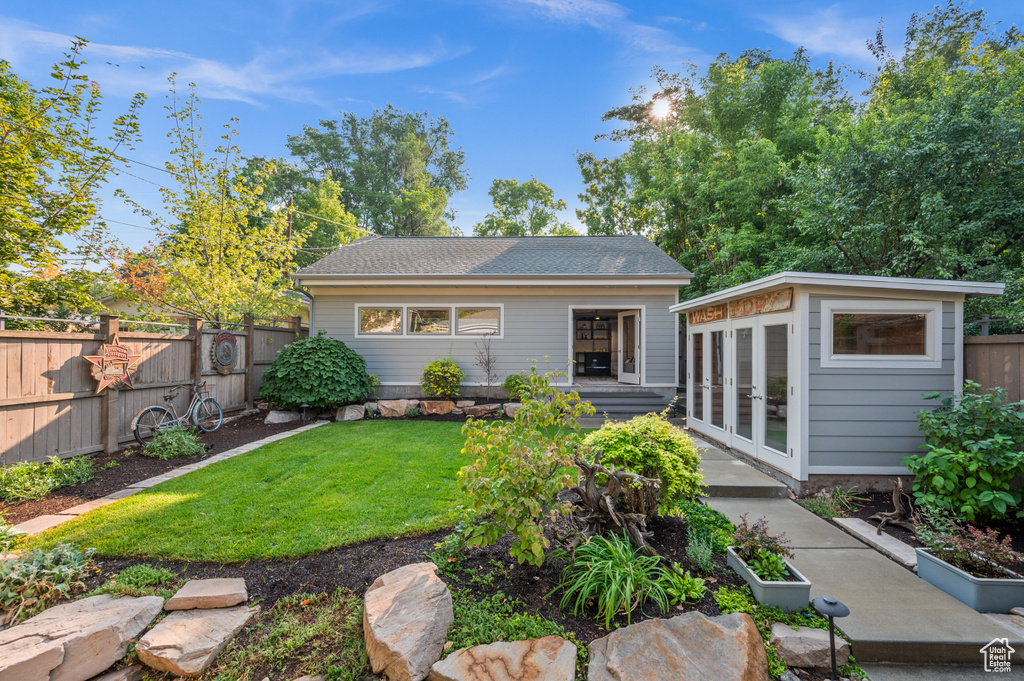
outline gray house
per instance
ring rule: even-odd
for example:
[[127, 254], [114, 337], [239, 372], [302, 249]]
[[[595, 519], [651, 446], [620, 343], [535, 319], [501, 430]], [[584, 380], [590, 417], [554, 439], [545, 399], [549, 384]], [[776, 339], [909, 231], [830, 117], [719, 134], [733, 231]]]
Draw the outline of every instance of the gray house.
[[889, 479], [909, 472], [902, 464], [904, 456], [920, 453], [924, 439], [918, 429], [916, 411], [937, 406], [921, 397], [924, 392], [959, 390], [963, 383], [963, 304], [966, 297], [1001, 295], [1004, 284], [785, 272], [672, 306], [672, 311], [687, 314], [687, 426], [782, 474], [793, 487], [811, 489], [848, 483], [889, 489]]
[[565, 371], [571, 379], [565, 385], [586, 386], [590, 392], [644, 395], [662, 405], [675, 395], [678, 384], [678, 319], [668, 308], [679, 301], [678, 289], [690, 282], [691, 274], [647, 239], [639, 236], [486, 238], [482, 237], [368, 237], [356, 241], [296, 273], [295, 279], [312, 292], [311, 334], [322, 330], [343, 341], [367, 360], [368, 370], [381, 380], [381, 397], [419, 396], [421, 371], [428, 362], [451, 355], [467, 375], [464, 394], [482, 394], [487, 379], [475, 359], [486, 338], [496, 359], [498, 384], [508, 374], [528, 370], [535, 359], [539, 370]]

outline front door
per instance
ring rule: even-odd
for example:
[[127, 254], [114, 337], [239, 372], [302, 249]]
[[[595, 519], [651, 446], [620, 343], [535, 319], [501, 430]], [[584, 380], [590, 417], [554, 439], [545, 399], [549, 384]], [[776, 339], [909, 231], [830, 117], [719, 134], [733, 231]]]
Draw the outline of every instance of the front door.
[[618, 313], [618, 379], [620, 383], [640, 384], [641, 363], [641, 316], [639, 310], [631, 310]]
[[789, 473], [792, 464], [789, 421], [789, 405], [792, 388], [790, 381], [790, 323], [786, 318], [768, 317], [734, 322], [732, 343], [733, 349], [732, 421], [733, 447], [747, 454]]
[[691, 390], [689, 416], [704, 424], [706, 433], [728, 445], [727, 405], [731, 400], [726, 390], [727, 386], [726, 370], [729, 354], [727, 344], [729, 332], [726, 324], [705, 324], [691, 335], [691, 345], [692, 349], [690, 378]]

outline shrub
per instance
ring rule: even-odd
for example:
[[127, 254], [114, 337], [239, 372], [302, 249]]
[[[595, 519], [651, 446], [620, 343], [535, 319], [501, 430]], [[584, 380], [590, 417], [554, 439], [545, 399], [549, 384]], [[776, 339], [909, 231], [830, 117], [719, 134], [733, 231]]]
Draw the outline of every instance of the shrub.
[[565, 609], [571, 601], [575, 615], [592, 603], [596, 604], [598, 618], [603, 617], [605, 629], [610, 630], [612, 619], [620, 612], [624, 612], [630, 624], [632, 611], [649, 600], [658, 604], [663, 611], [669, 608], [671, 599], [664, 586], [668, 573], [659, 564], [660, 558], [641, 554], [628, 539], [616, 534], [592, 537], [577, 547], [570, 563], [565, 569], [557, 589], [564, 591], [560, 606]]
[[46, 463], [36, 462], [20, 462], [7, 467], [0, 468], [0, 500], [10, 503], [41, 499], [47, 494], [57, 489], [86, 482], [95, 477], [93, 464], [87, 455], [64, 459], [53, 456]]
[[509, 552], [521, 563], [541, 564], [550, 541], [544, 535], [542, 523], [547, 518], [568, 513], [571, 504], [557, 501], [558, 493], [575, 482], [572, 459], [574, 448], [580, 441], [579, 416], [593, 413], [593, 407], [581, 401], [577, 393], [559, 391], [550, 384], [560, 376], [568, 380], [564, 373], [537, 373], [535, 366], [528, 377], [531, 396], [524, 401], [514, 420], [482, 421], [469, 418], [462, 431], [467, 438], [462, 452], [475, 456], [476, 460], [458, 472], [458, 484], [470, 501], [473, 511], [489, 519], [476, 526], [469, 536], [468, 545], [492, 546], [509, 530], [516, 535]]
[[926, 436], [926, 454], [906, 457], [903, 462], [915, 476], [913, 491], [917, 505], [948, 510], [958, 517], [970, 521], [980, 518], [1024, 517], [1022, 502], [1024, 488], [1012, 484], [1014, 478], [1024, 475], [1024, 402], [1005, 404], [1006, 391], [999, 387], [984, 394], [977, 383], [967, 381], [959, 400], [953, 394], [942, 398], [939, 393], [925, 394], [926, 399], [941, 399], [941, 406], [934, 410], [918, 412], [919, 426]]
[[686, 549], [686, 555], [696, 569], [705, 574], [713, 572], [716, 566], [712, 558], [713, 552], [712, 546], [707, 537], [694, 535], [693, 530], [688, 530], [688, 543]]
[[769, 554], [781, 557], [794, 557], [789, 547], [789, 541], [785, 539], [784, 534], [770, 534], [768, 530], [768, 522], [766, 518], [761, 518], [751, 525], [748, 525], [746, 514], [741, 516], [741, 523], [735, 531], [733, 540], [738, 556], [748, 563], [760, 555]]
[[999, 578], [1008, 576], [992, 565], [1008, 566], [1013, 562], [1024, 560], [1024, 555], [1013, 551], [1009, 534], [999, 541], [999, 532], [991, 528], [984, 531], [972, 526], [960, 526], [946, 511], [926, 510], [922, 521], [917, 528], [917, 538], [938, 557], [947, 562], [978, 577]]
[[502, 388], [508, 392], [510, 400], [522, 401], [528, 393], [528, 389], [527, 374], [521, 372], [506, 376], [502, 384]]
[[361, 401], [371, 392], [371, 381], [366, 371], [365, 360], [342, 342], [326, 336], [322, 330], [317, 336], [297, 340], [280, 351], [265, 372], [260, 389], [260, 396], [284, 408], [293, 409], [305, 404], [315, 408], [334, 408], [350, 403]]
[[192, 428], [182, 425], [178, 425], [159, 431], [152, 440], [143, 447], [142, 452], [144, 456], [166, 460], [205, 453], [205, 447]]
[[0, 624], [13, 622], [21, 616], [41, 611], [50, 604], [85, 588], [81, 579], [85, 575], [95, 549], [80, 550], [67, 544], [60, 544], [49, 550], [34, 549], [17, 558], [0, 562], [0, 610], [3, 614]]
[[701, 458], [693, 441], [683, 432], [669, 423], [664, 417], [655, 413], [635, 417], [627, 422], [608, 423], [585, 438], [584, 445], [589, 451], [586, 455], [591, 463], [597, 450], [602, 450], [601, 462], [606, 465], [611, 464], [646, 477], [659, 479], [662, 483], [663, 503], [668, 504], [679, 498], [692, 499], [699, 494], [704, 479], [699, 469]]
[[685, 518], [688, 526], [688, 542], [701, 541], [706, 542], [717, 555], [724, 555], [728, 546], [732, 543], [733, 535], [736, 529], [724, 514], [696, 500], [683, 500], [676, 501], [671, 511]]
[[422, 389], [426, 396], [446, 400], [454, 398], [459, 395], [462, 383], [465, 378], [465, 374], [453, 358], [449, 357], [432, 361], [424, 368], [420, 383]]

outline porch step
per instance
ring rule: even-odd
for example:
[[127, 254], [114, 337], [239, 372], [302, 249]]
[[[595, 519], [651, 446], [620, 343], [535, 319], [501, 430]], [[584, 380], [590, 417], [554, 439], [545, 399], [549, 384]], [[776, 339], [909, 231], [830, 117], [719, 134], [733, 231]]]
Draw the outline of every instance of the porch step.
[[595, 409], [595, 416], [602, 416], [606, 414], [612, 418], [631, 417], [644, 414], [664, 411], [670, 400], [661, 394], [650, 392], [586, 391], [578, 391], [581, 400], [589, 402]]

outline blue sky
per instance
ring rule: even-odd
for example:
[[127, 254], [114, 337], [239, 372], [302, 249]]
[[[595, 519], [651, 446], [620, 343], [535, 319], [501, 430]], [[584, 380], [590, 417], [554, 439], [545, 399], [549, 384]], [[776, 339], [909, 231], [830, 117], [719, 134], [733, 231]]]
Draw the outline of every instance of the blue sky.
[[[386, 104], [448, 118], [456, 134], [455, 143], [466, 151], [470, 188], [452, 199], [464, 234], [491, 208], [487, 192], [494, 178], [540, 179], [571, 205], [564, 217], [575, 223], [573, 211], [582, 186], [573, 156], [577, 150], [616, 154], [615, 145], [593, 139], [610, 128], [599, 119], [606, 110], [630, 102], [629, 89], [647, 83], [653, 64], [678, 72], [688, 60], [702, 67], [722, 51], [734, 55], [747, 48], [760, 47], [782, 56], [804, 45], [815, 63], [837, 62], [868, 70], [874, 65], [865, 45], [882, 19], [891, 45], [899, 48], [908, 16], [931, 11], [933, 2], [896, 0], [830, 4], [820, 2], [782, 3], [717, 0], [631, 2], [604, 0], [344, 0], [337, 2], [302, 0], [206, 2], [37, 1], [0, 4], [0, 53], [21, 77], [40, 85], [74, 34], [88, 39], [86, 72], [102, 86], [107, 111], [119, 113], [135, 90], [150, 95], [142, 116], [144, 141], [131, 158], [160, 167], [169, 150], [163, 107], [169, 72], [197, 84], [209, 139], [230, 116], [241, 119], [239, 143], [246, 155], [287, 156], [286, 136], [346, 110], [364, 116]], [[112, 188], [120, 186], [150, 208], [160, 208], [155, 185], [123, 175], [103, 191], [105, 218], [136, 224], [147, 224], [112, 196]], [[1000, 0], [973, 4], [1004, 24], [1024, 24], [1024, 2]], [[145, 230], [110, 224], [127, 247], [140, 248], [153, 234]], [[165, 182], [166, 174], [137, 165], [131, 172], [151, 182]]]

